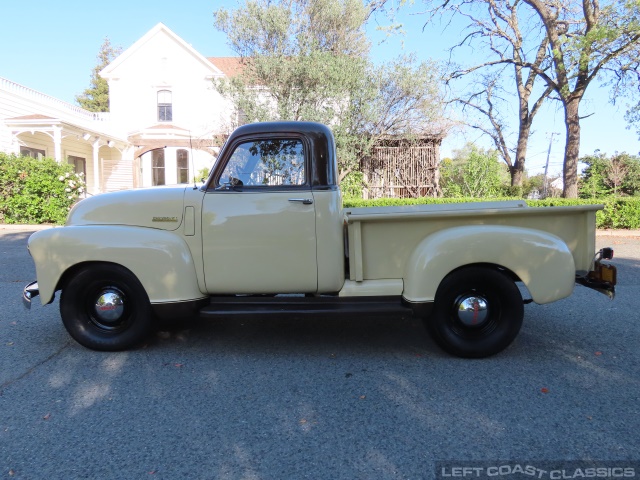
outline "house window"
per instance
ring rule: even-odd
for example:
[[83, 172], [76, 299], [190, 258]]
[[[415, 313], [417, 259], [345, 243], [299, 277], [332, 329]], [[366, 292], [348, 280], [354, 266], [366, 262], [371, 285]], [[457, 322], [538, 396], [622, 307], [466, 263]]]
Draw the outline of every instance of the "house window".
[[177, 166], [177, 175], [178, 183], [184, 184], [185, 183], [189, 183], [189, 179], [188, 154], [187, 150], [179, 149], [176, 154]]
[[21, 146], [20, 149], [20, 155], [23, 156], [28, 156], [37, 159], [42, 159], [46, 154], [44, 150], [29, 147]]
[[168, 90], [160, 90], [157, 95], [158, 113], [158, 121], [163, 122], [172, 122], [172, 92]]
[[164, 149], [157, 149], [152, 151], [152, 171], [153, 177], [152, 181], [154, 186], [159, 185], [165, 185], [165, 160]]
[[68, 163], [74, 166], [74, 170], [76, 174], [78, 174], [82, 173], [83, 175], [86, 174], [86, 159], [82, 157], [70, 155], [68, 157]]

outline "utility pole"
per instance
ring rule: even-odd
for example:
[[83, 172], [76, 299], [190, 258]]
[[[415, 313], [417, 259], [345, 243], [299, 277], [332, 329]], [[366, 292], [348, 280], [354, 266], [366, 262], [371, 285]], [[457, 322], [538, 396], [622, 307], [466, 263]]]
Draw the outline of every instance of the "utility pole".
[[550, 140], [549, 145], [544, 173], [543, 188], [543, 193], [542, 198], [546, 198], [547, 194], [548, 184], [547, 178], [549, 162], [550, 158], [550, 154], [553, 140], [553, 136], [560, 134], [557, 132], [551, 132]]

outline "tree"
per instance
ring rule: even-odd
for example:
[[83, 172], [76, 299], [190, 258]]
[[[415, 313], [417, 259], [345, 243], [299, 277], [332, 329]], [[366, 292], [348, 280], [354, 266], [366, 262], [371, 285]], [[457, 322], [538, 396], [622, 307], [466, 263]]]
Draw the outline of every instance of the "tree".
[[470, 197], [474, 198], [491, 197], [496, 197], [503, 194], [507, 181], [507, 173], [498, 160], [498, 152], [494, 150], [485, 150], [468, 143], [462, 149], [455, 151], [453, 159], [444, 159], [441, 163], [441, 186], [444, 196], [451, 197]]
[[[541, 39], [537, 53], [546, 52], [538, 64], [539, 55], [534, 62], [517, 55], [501, 55], [500, 47], [492, 51], [501, 57], [483, 65], [512, 65], [517, 68], [529, 69], [546, 83], [547, 89], [554, 93], [563, 106], [566, 130], [565, 155], [563, 173], [564, 187], [563, 196], [570, 198], [578, 197], [578, 162], [580, 142], [580, 104], [589, 85], [604, 72], [622, 73], [616, 61], [628, 57], [633, 59], [632, 52], [637, 51], [640, 34], [640, 23], [638, 19], [639, 0], [605, 0], [604, 5], [598, 0], [521, 0], [534, 11], [539, 21], [530, 23], [540, 29]], [[496, 18], [506, 22], [507, 18], [502, 18], [499, 13], [511, 4], [510, 12], [517, 3], [510, 4], [502, 0], [484, 0], [477, 2], [470, 0], [462, 0], [460, 5], [471, 5], [478, 3], [488, 7], [487, 17], [478, 18], [483, 31], [494, 31], [494, 27], [500, 25]], [[455, 7], [454, 0], [439, 0], [433, 11]], [[498, 37], [489, 36], [490, 42]], [[493, 8], [494, 4], [504, 8]], [[548, 42], [548, 50], [544, 42]]]
[[[367, 79], [370, 85], [367, 89], [373, 93], [373, 98], [362, 103], [366, 113], [356, 127], [359, 137], [368, 139], [368, 149], [358, 152], [361, 157], [368, 156], [370, 148], [375, 147], [373, 155], [381, 149], [389, 153], [368, 164], [367, 171], [369, 180], [379, 177], [380, 167], [389, 175], [392, 171], [393, 184], [404, 186], [404, 194], [415, 198], [422, 196], [436, 196], [439, 190], [436, 151], [440, 141], [449, 127], [449, 122], [443, 118], [443, 101], [440, 86], [440, 70], [438, 65], [433, 62], [425, 62], [417, 63], [414, 56], [403, 56], [384, 65], [371, 67]], [[375, 171], [370, 170], [375, 165]]]
[[593, 154], [581, 158], [580, 161], [586, 165], [580, 180], [580, 196], [584, 198], [596, 198], [608, 195], [640, 195], [640, 157], [630, 155], [624, 152], [615, 154], [610, 158], [605, 154], [597, 151]]
[[406, 59], [381, 67], [375, 67], [369, 59], [369, 43], [364, 32], [364, 26], [371, 12], [360, 0], [248, 0], [233, 12], [223, 8], [214, 11], [215, 26], [226, 34], [231, 47], [244, 61], [244, 71], [236, 77], [218, 82], [215, 86], [221, 94], [232, 99], [239, 112], [248, 121], [281, 120], [310, 120], [330, 124], [336, 136], [341, 180], [352, 171], [357, 170], [359, 158], [369, 150], [378, 136], [404, 133], [413, 128], [425, 128], [434, 116], [434, 107], [439, 101], [433, 98], [437, 89], [430, 86], [436, 72], [429, 63], [418, 64], [412, 59]]
[[615, 60], [614, 64], [610, 69], [614, 73], [612, 82], [611, 99], [613, 104], [617, 103], [620, 98], [626, 98], [631, 100], [631, 103], [627, 105], [627, 110], [625, 116], [630, 128], [635, 125], [638, 137], [640, 140], [640, 42], [635, 48]]
[[616, 61], [635, 49], [640, 39], [640, 22], [638, 22], [638, 0], [609, 0], [602, 4], [597, 0], [524, 0], [539, 16], [549, 41], [554, 68], [548, 73], [539, 69], [539, 74], [559, 97], [564, 109], [566, 132], [565, 154], [563, 173], [564, 186], [563, 197], [575, 199], [578, 195], [578, 165], [580, 141], [580, 116], [579, 107], [589, 85], [609, 67], [614, 66]]
[[99, 72], [121, 53], [122, 49], [119, 47], [112, 47], [109, 38], [105, 37], [103, 43], [97, 56], [98, 63], [92, 71], [90, 87], [84, 90], [82, 94], [76, 96], [76, 100], [81, 107], [92, 112], [109, 112], [109, 91], [108, 82], [99, 75]]
[[525, 198], [534, 192], [538, 192], [538, 197], [544, 190], [545, 182], [545, 178], [544, 174], [540, 173], [530, 177], [529, 176], [524, 180], [523, 185], [523, 189], [522, 193]]
[[[486, 72], [472, 83], [481, 87], [467, 95], [455, 98], [454, 102], [461, 104], [464, 112], [470, 110], [480, 115], [483, 120], [477, 121], [468, 119], [466, 123], [491, 138], [500, 155], [507, 165], [511, 175], [511, 186], [522, 187], [525, 174], [526, 152], [534, 118], [551, 91], [550, 87], [534, 92], [538, 71], [547, 69], [546, 61], [547, 37], [539, 34], [539, 28], [529, 22], [520, 0], [443, 0], [436, 3], [430, 14], [451, 14], [465, 17], [469, 22], [468, 31], [461, 42], [450, 49], [451, 53], [463, 45], [472, 46], [477, 43], [488, 53], [488, 57], [469, 67], [455, 68], [450, 77], [450, 81], [468, 77], [471, 73]], [[501, 92], [516, 92], [518, 98], [517, 119], [517, 140], [514, 148], [509, 143], [507, 137], [509, 121], [505, 121], [502, 104]], [[505, 80], [505, 65], [513, 69], [513, 77]], [[525, 22], [520, 21], [521, 16], [525, 16]]]

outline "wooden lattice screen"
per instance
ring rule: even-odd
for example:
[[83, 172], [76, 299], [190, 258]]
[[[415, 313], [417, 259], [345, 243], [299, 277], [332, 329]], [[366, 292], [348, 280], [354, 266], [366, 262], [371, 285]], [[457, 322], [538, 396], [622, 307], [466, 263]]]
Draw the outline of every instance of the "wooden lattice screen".
[[427, 196], [436, 197], [439, 190], [439, 174], [438, 170], [439, 156], [439, 150], [442, 138], [438, 137], [430, 137], [413, 140], [395, 139], [386, 139], [381, 141], [373, 148], [372, 155], [360, 161], [366, 187], [362, 190], [365, 199], [371, 198], [392, 197], [407, 198]]

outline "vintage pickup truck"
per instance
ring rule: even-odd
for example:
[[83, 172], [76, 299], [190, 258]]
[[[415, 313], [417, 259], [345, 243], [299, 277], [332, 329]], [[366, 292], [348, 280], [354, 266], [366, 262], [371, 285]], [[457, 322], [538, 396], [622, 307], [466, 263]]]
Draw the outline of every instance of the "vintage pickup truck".
[[25, 286], [22, 297], [27, 306], [39, 294], [42, 304], [51, 303], [59, 289], [61, 318], [70, 335], [85, 347], [98, 350], [125, 350], [143, 341], [159, 318], [183, 318], [189, 315], [334, 315], [343, 313], [387, 315], [405, 312], [423, 318], [436, 343], [449, 353], [464, 357], [484, 357], [501, 351], [513, 341], [522, 326], [525, 302], [544, 304], [570, 296], [577, 282], [614, 296], [616, 268], [600, 261], [613, 257], [611, 248], [595, 252], [595, 213], [599, 206], [529, 208], [521, 201], [343, 209], [338, 182], [334, 138], [328, 126], [305, 122], [275, 122], [244, 125], [231, 134], [203, 186], [158, 187], [97, 195], [81, 201], [70, 212], [65, 226], [36, 232], [29, 238], [29, 251], [36, 265], [37, 281]]

